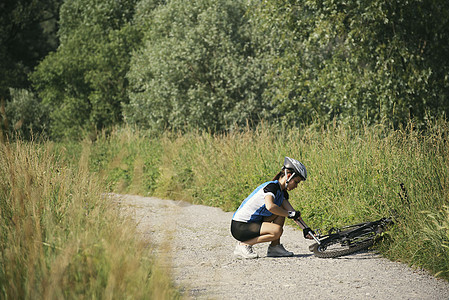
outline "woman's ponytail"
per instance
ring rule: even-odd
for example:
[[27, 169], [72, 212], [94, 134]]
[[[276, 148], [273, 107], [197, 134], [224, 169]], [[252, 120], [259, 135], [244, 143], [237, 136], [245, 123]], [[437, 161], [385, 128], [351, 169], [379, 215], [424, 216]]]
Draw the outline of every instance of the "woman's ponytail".
[[284, 171], [282, 169], [273, 179], [272, 181], [274, 181], [278, 180], [284, 175]]
[[292, 170], [287, 168], [288, 169], [283, 169], [274, 177], [272, 181], [274, 181], [278, 180], [283, 177], [285, 176], [285, 170], [287, 170], [287, 174], [292, 174], [293, 172]]

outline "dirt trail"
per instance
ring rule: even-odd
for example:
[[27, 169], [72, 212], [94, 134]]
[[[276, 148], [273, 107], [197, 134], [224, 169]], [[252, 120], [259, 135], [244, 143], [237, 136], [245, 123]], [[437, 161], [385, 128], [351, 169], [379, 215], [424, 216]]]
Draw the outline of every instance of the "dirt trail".
[[138, 227], [144, 238], [159, 246], [159, 252], [167, 252], [175, 282], [184, 291], [185, 295], [195, 299], [374, 299], [449, 299], [449, 283], [436, 279], [425, 272], [414, 270], [401, 263], [392, 262], [371, 252], [366, 252], [335, 259], [322, 259], [314, 257], [307, 248], [312, 242], [304, 239], [301, 232], [286, 225], [282, 241], [285, 247], [296, 254], [293, 258], [266, 258], [267, 244], [256, 245], [255, 249], [261, 258], [254, 260], [245, 260], [235, 259], [232, 253], [236, 243], [230, 234], [229, 229], [232, 213], [224, 212], [217, 208], [189, 204], [184, 202], [137, 196], [122, 195], [117, 197], [119, 205], [127, 211], [138, 223]]

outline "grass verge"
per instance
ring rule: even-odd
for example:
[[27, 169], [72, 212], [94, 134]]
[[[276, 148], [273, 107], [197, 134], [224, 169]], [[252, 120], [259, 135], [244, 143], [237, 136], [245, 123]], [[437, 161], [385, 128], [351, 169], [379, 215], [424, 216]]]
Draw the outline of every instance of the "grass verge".
[[[449, 280], [449, 147], [448, 142], [449, 122], [440, 121], [428, 125], [425, 131], [416, 131], [412, 123], [398, 131], [382, 125], [357, 129], [346, 126], [331, 125], [324, 127], [311, 126], [300, 129], [287, 129], [261, 125], [255, 130], [246, 129], [219, 135], [196, 132], [181, 134], [166, 132], [159, 136], [146, 136], [145, 132], [122, 128], [90, 145], [92, 154], [90, 165], [91, 170], [103, 172], [110, 187], [121, 192], [134, 190], [138, 193], [166, 198], [188, 200], [194, 203], [220, 207], [226, 210], [235, 210], [243, 199], [260, 183], [271, 179], [281, 167], [284, 156], [290, 156], [301, 161], [306, 165], [309, 176], [307, 181], [290, 194], [294, 206], [301, 210], [306, 220], [315, 228], [324, 228], [388, 216], [394, 211], [398, 216], [396, 226], [379, 249], [389, 258], [427, 269], [434, 274]], [[399, 197], [401, 183], [407, 188], [408, 197]]]
[[92, 147], [87, 143], [77, 146], [76, 156], [70, 156], [70, 163], [57, 154], [65, 152], [51, 143], [27, 143], [18, 141], [13, 143], [0, 143], [0, 266], [0, 298], [5, 299], [171, 299], [181, 298], [179, 294], [173, 287], [166, 270], [159, 268], [154, 258], [149, 255], [147, 246], [139, 240], [133, 222], [120, 216], [118, 209], [104, 193], [105, 189], [95, 174], [89, 171]]

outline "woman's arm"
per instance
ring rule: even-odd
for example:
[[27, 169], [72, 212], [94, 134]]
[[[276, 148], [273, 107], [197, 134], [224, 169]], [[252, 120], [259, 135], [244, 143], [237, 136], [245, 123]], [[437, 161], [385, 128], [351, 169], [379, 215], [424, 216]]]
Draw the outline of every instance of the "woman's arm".
[[[300, 228], [304, 230], [306, 228], [310, 230], [309, 226], [305, 223], [301, 216], [295, 220], [294, 221]], [[282, 206], [285, 210], [289, 211], [293, 211], [294, 209], [288, 200], [284, 200], [282, 204]], [[312, 239], [312, 236], [309, 234], [308, 233], [305, 237], [305, 238], [310, 239]]]
[[[282, 204], [282, 206], [285, 210], [289, 211], [293, 211], [295, 210], [288, 200], [285, 199]], [[300, 227], [301, 229], [308, 228], [307, 224], [306, 224], [302, 218], [303, 217], [299, 217], [296, 222]]]
[[[288, 211], [294, 211], [294, 209], [288, 200], [284, 200], [281, 207], [274, 203], [274, 198], [272, 195], [268, 195], [264, 197], [266, 209], [267, 208], [271, 213], [281, 216], [288, 217]], [[300, 217], [293, 221], [302, 229], [310, 229], [301, 217]], [[308, 239], [312, 239], [312, 237], [308, 233], [305, 237]]]
[[282, 204], [282, 207], [281, 207], [274, 203], [274, 197], [271, 195], [266, 195], [264, 198], [265, 204], [265, 208], [266, 206], [267, 210], [276, 215], [282, 216], [284, 217], [288, 217], [288, 210], [286, 210]]

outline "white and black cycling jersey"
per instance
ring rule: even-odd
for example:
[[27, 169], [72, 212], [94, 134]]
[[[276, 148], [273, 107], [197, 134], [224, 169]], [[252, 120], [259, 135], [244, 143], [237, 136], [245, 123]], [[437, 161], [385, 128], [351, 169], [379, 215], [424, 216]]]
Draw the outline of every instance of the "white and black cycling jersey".
[[281, 206], [284, 199], [288, 200], [289, 196], [286, 190], [281, 190], [280, 182], [276, 180], [272, 181], [266, 182], [257, 187], [242, 203], [234, 214], [232, 219], [236, 221], [245, 222], [262, 222], [263, 217], [267, 217], [272, 215], [272, 213], [266, 209], [265, 202], [265, 196], [270, 195], [274, 196], [274, 203], [279, 206]]

